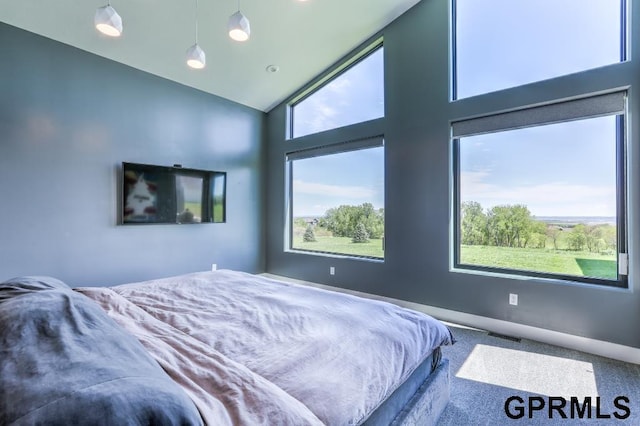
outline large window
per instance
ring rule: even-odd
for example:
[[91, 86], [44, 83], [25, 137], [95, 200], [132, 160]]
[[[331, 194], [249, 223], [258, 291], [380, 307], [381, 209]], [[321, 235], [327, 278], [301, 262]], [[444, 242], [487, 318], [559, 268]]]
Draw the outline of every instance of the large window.
[[322, 81], [319, 88], [312, 87], [309, 94], [304, 94], [301, 99], [294, 102], [291, 107], [291, 136], [295, 138], [348, 125], [379, 118], [384, 116], [384, 93], [383, 50], [381, 43], [375, 43], [372, 48], [366, 49], [337, 70], [335, 74], [330, 74], [327, 82]]
[[454, 122], [452, 126], [453, 139], [455, 188], [455, 266], [459, 268], [514, 273], [613, 285], [624, 285], [624, 260], [620, 266], [618, 260], [625, 256], [625, 127], [624, 123], [626, 99], [624, 91]]
[[369, 139], [291, 153], [287, 157], [290, 200], [289, 212], [290, 234], [289, 248], [296, 250], [371, 258], [383, 258], [384, 224], [384, 151], [382, 138]]
[[289, 136], [296, 139], [286, 159], [288, 192], [287, 201], [287, 249], [309, 253], [375, 259], [384, 259], [384, 148], [383, 137], [379, 136], [381, 128], [379, 118], [384, 117], [384, 71], [382, 39], [379, 39], [328, 72], [326, 76], [300, 93], [290, 104]]
[[619, 62], [625, 59], [625, 0], [453, 0], [454, 18], [454, 100], [582, 71]]

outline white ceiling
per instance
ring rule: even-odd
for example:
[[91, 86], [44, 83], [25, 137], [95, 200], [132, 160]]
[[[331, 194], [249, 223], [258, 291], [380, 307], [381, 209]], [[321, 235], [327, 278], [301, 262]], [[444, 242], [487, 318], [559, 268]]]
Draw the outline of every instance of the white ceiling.
[[[111, 4], [122, 17], [124, 29], [121, 38], [110, 38], [97, 32], [93, 26], [95, 9], [106, 4], [108, 0], [0, 0], [0, 21], [7, 23], [130, 66], [234, 101], [267, 112], [415, 4], [420, 0], [240, 0], [240, 9], [251, 22], [251, 39], [244, 43], [232, 41], [227, 34], [227, 20], [238, 8], [237, 0], [199, 0], [199, 44], [207, 54], [207, 67], [202, 70], [192, 70], [185, 63], [185, 52], [195, 41], [195, 0], [112, 0]], [[276, 74], [265, 70], [271, 64], [280, 68]]]

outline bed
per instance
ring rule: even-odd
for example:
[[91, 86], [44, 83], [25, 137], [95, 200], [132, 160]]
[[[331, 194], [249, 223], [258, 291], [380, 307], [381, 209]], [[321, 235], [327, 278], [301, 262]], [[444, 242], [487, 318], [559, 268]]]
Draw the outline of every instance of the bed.
[[448, 327], [426, 315], [394, 305], [236, 271], [218, 270], [108, 287], [72, 288], [51, 277], [22, 277], [0, 283], [0, 424], [25, 425], [39, 424], [280, 425], [434, 425], [449, 399], [449, 362], [441, 357], [441, 347], [455, 342]]

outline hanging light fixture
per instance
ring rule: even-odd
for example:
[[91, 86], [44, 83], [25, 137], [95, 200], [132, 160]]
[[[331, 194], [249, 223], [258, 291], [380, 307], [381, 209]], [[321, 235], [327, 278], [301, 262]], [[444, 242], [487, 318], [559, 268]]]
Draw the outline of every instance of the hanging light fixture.
[[228, 27], [229, 36], [234, 40], [239, 41], [245, 41], [249, 39], [250, 35], [250, 25], [249, 21], [240, 11], [240, 1], [238, 0], [238, 11], [229, 18]]
[[106, 6], [101, 7], [96, 10], [94, 21], [95, 26], [97, 30], [106, 35], [112, 37], [119, 37], [121, 34], [123, 29], [122, 20], [120, 16], [110, 4], [110, 0], [109, 0]]
[[206, 63], [206, 57], [205, 53], [198, 44], [198, 0], [196, 0], [195, 32], [195, 44], [190, 47], [187, 51], [187, 64], [192, 68], [197, 69], [201, 69], [205, 67]]

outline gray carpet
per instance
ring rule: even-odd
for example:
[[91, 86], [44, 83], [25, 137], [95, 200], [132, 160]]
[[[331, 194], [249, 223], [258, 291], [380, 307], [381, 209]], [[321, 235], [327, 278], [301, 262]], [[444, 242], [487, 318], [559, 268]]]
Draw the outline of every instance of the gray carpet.
[[[439, 421], [438, 426], [483, 425], [640, 425], [640, 366], [528, 340], [515, 341], [500, 337], [491, 336], [484, 331], [450, 325], [457, 340], [456, 345], [443, 349], [443, 355], [450, 360], [451, 372], [451, 399]], [[550, 396], [564, 398], [568, 403], [560, 410], [548, 410]], [[528, 406], [530, 397], [542, 398], [546, 407], [542, 410], [529, 411]], [[522, 411], [524, 416], [519, 419], [510, 419], [505, 412], [505, 403], [512, 395], [521, 398], [524, 403], [514, 400], [507, 410], [516, 417]], [[626, 397], [630, 401], [618, 400], [626, 409], [617, 407], [614, 402], [619, 397]], [[573, 415], [571, 397], [577, 398]], [[560, 406], [563, 399], [558, 398], [551, 403]], [[591, 409], [585, 402], [587, 397], [591, 397]], [[533, 399], [534, 406], [540, 404], [540, 399]], [[625, 420], [616, 418], [615, 413], [623, 417], [628, 416]], [[581, 420], [579, 410], [584, 410]], [[566, 419], [562, 418], [561, 411], [566, 415]]]

